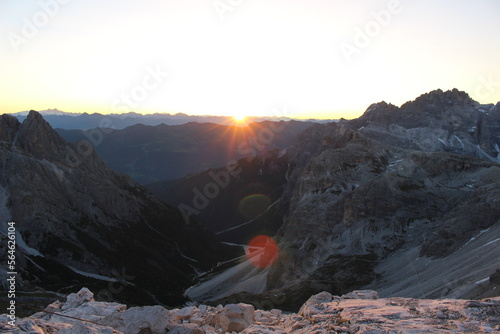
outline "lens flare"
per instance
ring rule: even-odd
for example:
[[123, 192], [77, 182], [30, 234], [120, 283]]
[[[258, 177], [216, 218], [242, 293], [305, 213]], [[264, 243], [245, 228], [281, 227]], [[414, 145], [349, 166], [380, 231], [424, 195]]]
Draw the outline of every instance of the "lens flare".
[[278, 247], [275, 241], [271, 237], [263, 235], [259, 235], [250, 240], [246, 250], [246, 255], [250, 262], [256, 267], [261, 268], [265, 268], [269, 267], [274, 264], [278, 256]]
[[239, 210], [241, 214], [250, 219], [252, 219], [258, 216], [267, 210], [271, 203], [271, 199], [267, 195], [261, 194], [253, 194], [243, 198], [239, 203]]

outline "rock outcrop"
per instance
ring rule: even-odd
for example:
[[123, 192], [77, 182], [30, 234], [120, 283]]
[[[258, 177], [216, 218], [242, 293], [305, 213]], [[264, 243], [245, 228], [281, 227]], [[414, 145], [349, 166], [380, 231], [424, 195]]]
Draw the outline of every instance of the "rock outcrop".
[[[284, 222], [277, 236], [281, 250], [280, 257], [269, 273], [267, 283], [270, 290], [285, 290], [291, 300], [303, 293], [302, 298], [314, 291], [325, 290], [338, 294], [353, 289], [369, 286], [390, 295], [433, 298], [444, 297], [453, 293], [455, 297], [465, 296], [479, 281], [492, 274], [500, 265], [496, 260], [474, 267], [475, 250], [480, 248], [491, 259], [499, 258], [496, 243], [500, 235], [494, 226], [500, 226], [500, 164], [482, 154], [487, 151], [491, 158], [500, 142], [496, 112], [492, 106], [482, 106], [470, 99], [466, 93], [454, 90], [446, 92], [434, 91], [398, 108], [384, 103], [371, 106], [362, 118], [348, 122], [313, 127], [303, 133], [296, 144], [287, 150], [294, 169], [284, 192], [285, 214]], [[415, 278], [413, 289], [386, 291], [387, 279], [395, 286], [402, 267], [415, 263], [405, 274]], [[496, 135], [480, 136], [467, 133], [467, 129], [477, 126], [479, 118], [488, 119], [487, 126]], [[452, 150], [448, 144], [455, 135], [462, 144]], [[466, 248], [476, 247], [467, 252], [457, 252], [470, 241], [476, 240]], [[445, 292], [443, 287], [452, 285], [449, 280], [457, 281], [457, 277], [465, 277]], [[488, 230], [488, 239], [475, 240], [482, 232]], [[441, 287], [437, 282], [427, 285], [435, 277], [440, 277]], [[443, 270], [443, 263], [449, 263], [450, 273]], [[394, 254], [404, 254], [406, 264]], [[427, 267], [420, 267], [420, 257]], [[416, 136], [405, 136], [411, 131]], [[453, 271], [457, 262], [462, 264]], [[438, 135], [439, 130], [447, 133]]]
[[403, 148], [426, 151], [438, 151], [453, 152], [492, 160], [500, 163], [500, 139], [498, 135], [500, 128], [500, 102], [496, 104], [482, 105], [470, 98], [467, 93], [455, 89], [445, 92], [438, 90], [424, 94], [413, 101], [403, 104], [400, 108], [383, 102], [371, 105], [361, 117], [354, 120], [341, 123], [358, 130], [365, 135], [376, 140]]
[[160, 306], [136, 307], [129, 308], [125, 305], [115, 303], [97, 302], [92, 298], [92, 293], [85, 288], [76, 294], [70, 295], [65, 303], [55, 302], [47, 307], [44, 312], [39, 312], [22, 319], [17, 319], [16, 326], [10, 326], [7, 314], [0, 315], [0, 330], [13, 333], [37, 333], [41, 334], [56, 333], [133, 334], [142, 333], [161, 334], [170, 333], [181, 334], [227, 333], [268, 334], [354, 333], [498, 333], [500, 329], [500, 299], [467, 300], [447, 299], [438, 300], [403, 298], [379, 298], [375, 291], [354, 291], [342, 296], [335, 296], [325, 291], [313, 296], [301, 307], [299, 313], [284, 313], [278, 309], [268, 311], [254, 310], [252, 305], [240, 304], [212, 307], [204, 305], [192, 306], [181, 309], [168, 310]]
[[[194, 222], [186, 222], [179, 211], [162, 203], [128, 176], [113, 172], [99, 158], [92, 148], [84, 143], [70, 144], [60, 137], [37, 112], [32, 111], [21, 125], [13, 116], [4, 115], [0, 117], [0, 213], [2, 241], [0, 245], [2, 255], [5, 250], [6, 221], [14, 221], [16, 229], [18, 286], [19, 291], [29, 291], [39, 287], [53, 291], [76, 284], [91, 284], [102, 289], [97, 292], [110, 299], [120, 299], [138, 304], [157, 301], [173, 305], [183, 302], [182, 290], [190, 284], [197, 271], [208, 270], [218, 261], [224, 258], [223, 248], [210, 233]], [[2, 276], [8, 271], [2, 266]], [[155, 276], [149, 274], [154, 269]]]

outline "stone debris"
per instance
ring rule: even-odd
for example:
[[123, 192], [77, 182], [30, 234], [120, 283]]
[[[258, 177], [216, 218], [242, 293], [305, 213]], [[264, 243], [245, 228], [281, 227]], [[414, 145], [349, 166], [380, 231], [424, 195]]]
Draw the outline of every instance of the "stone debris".
[[391, 298], [379, 298], [377, 292], [370, 290], [355, 291], [339, 297], [326, 292], [322, 292], [309, 298], [298, 313], [289, 313], [276, 309], [270, 311], [256, 310], [249, 304], [231, 304], [214, 307], [203, 305], [185, 307], [181, 309], [169, 310], [161, 306], [128, 307], [122, 304], [95, 301], [92, 292], [84, 288], [77, 293], [69, 295], [65, 304], [58, 301], [47, 306], [46, 311], [55, 312], [61, 315], [42, 312], [36, 313], [26, 318], [18, 319], [15, 327], [9, 326], [7, 314], [0, 315], [0, 333], [61, 334], [216, 334], [224, 333], [265, 334], [313, 334], [340, 333], [344, 334], [359, 333], [403, 333], [407, 334], [428, 333], [500, 333], [500, 297], [477, 300], [444, 299], [438, 300], [395, 297]]

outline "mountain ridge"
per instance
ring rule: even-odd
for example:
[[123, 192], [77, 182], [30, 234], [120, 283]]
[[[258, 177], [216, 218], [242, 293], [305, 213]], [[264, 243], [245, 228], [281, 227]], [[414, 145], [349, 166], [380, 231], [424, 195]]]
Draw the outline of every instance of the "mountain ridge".
[[[64, 288], [70, 281], [75, 284], [91, 281], [93, 285], [101, 287], [103, 292], [108, 291], [106, 278], [116, 280], [114, 273], [125, 270], [128, 277], [134, 277], [136, 281], [124, 284], [121, 298], [137, 303], [143, 303], [147, 300], [160, 300], [164, 303], [175, 305], [183, 301], [182, 290], [196, 276], [198, 271], [208, 270], [224, 257], [224, 247], [217, 242], [211, 234], [194, 222], [186, 223], [179, 211], [160, 202], [150, 193], [126, 175], [112, 172], [90, 147], [84, 147], [64, 141], [37, 112], [32, 111], [22, 124], [10, 116], [3, 115], [0, 119], [0, 154], [2, 163], [0, 177], [0, 186], [3, 198], [2, 221], [15, 221], [19, 245], [25, 245], [18, 252], [18, 283], [29, 291], [39, 286], [48, 290]], [[157, 268], [157, 275], [151, 278], [147, 273], [151, 266]], [[7, 237], [2, 227], [2, 239]]]
[[[190, 122], [207, 123], [212, 123], [226, 125], [231, 125], [246, 124], [253, 122], [274, 121], [278, 122], [282, 120], [289, 121], [294, 118], [284, 116], [247, 116], [244, 123], [237, 123], [233, 116], [201, 115], [190, 115], [182, 113], [171, 114], [167, 113], [141, 114], [136, 112], [103, 114], [101, 113], [73, 113], [61, 111], [57, 109], [48, 109], [50, 110], [39, 111], [53, 128], [58, 128], [68, 130], [72, 130], [76, 129], [83, 130], [88, 130], [96, 128], [112, 128], [118, 130], [140, 123], [153, 126], [162, 124], [173, 125], [182, 125]], [[27, 117], [29, 111], [9, 113], [9, 114], [16, 117], [21, 123]], [[313, 119], [303, 120], [304, 121], [324, 123], [332, 120]]]

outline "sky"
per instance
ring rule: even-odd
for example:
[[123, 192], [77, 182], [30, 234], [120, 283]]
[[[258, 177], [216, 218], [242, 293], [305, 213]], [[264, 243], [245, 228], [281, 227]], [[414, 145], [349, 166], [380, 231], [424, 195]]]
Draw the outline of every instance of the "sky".
[[500, 102], [500, 0], [490, 0], [244, 0], [0, 0], [0, 113], [57, 108], [66, 112], [111, 113], [129, 112], [150, 113], [160, 112], [199, 115], [245, 115], [302, 118], [354, 118], [359, 116], [373, 103], [384, 101], [399, 105], [431, 90], [459, 88], [481, 103]]

